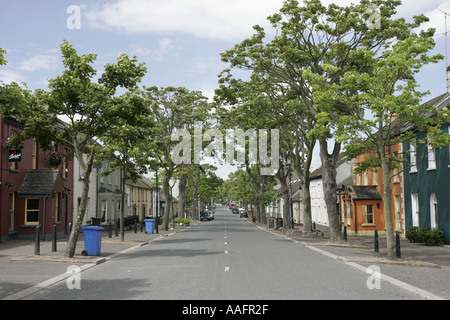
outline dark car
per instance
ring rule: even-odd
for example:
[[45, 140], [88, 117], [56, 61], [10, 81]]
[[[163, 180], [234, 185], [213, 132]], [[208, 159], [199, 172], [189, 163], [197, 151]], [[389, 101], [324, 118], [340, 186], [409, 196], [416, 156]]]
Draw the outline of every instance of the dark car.
[[208, 212], [201, 212], [200, 215], [200, 220], [203, 221], [205, 220], [210, 221], [211, 219], [211, 218]]

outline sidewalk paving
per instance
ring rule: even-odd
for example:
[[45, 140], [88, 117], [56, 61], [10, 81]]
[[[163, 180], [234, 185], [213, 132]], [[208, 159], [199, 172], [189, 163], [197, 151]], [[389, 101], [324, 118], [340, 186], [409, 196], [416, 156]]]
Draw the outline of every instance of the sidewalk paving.
[[387, 259], [386, 246], [386, 236], [378, 236], [379, 252], [375, 252], [375, 240], [374, 236], [347, 236], [347, 242], [341, 243], [333, 243], [329, 241], [329, 228], [325, 226], [317, 226], [316, 229], [321, 231], [317, 237], [307, 238], [303, 238], [297, 235], [288, 237], [307, 243], [307, 245], [316, 246], [351, 261], [364, 261], [391, 264], [399, 264], [428, 267], [442, 268], [450, 271], [450, 245], [438, 246], [428, 246], [421, 243], [411, 243], [406, 239], [400, 237], [400, 258], [393, 260]]
[[107, 229], [102, 232], [100, 256], [85, 256], [81, 253], [84, 249], [84, 236], [81, 230], [74, 257], [69, 259], [64, 256], [67, 245], [67, 239], [57, 240], [56, 252], [52, 251], [52, 241], [40, 241], [40, 255], [35, 255], [35, 240], [13, 240], [0, 243], [0, 300], [18, 300], [53, 284], [63, 280], [72, 275], [68, 268], [75, 265], [83, 270], [93, 267], [135, 247], [145, 245], [186, 229], [188, 226], [179, 226], [165, 231], [160, 228], [158, 233], [149, 234], [140, 231], [126, 230], [123, 242], [120, 234], [116, 237], [114, 231], [110, 239]]
[[[29, 240], [14, 240], [0, 243], [0, 299], [17, 300], [65, 279], [71, 275], [68, 271], [69, 266], [76, 265], [83, 270], [93, 267], [127, 251], [137, 246], [145, 245], [189, 228], [185, 226], [176, 226], [173, 230], [164, 231], [160, 229], [158, 234], [148, 234], [139, 231], [127, 230], [125, 234], [125, 241], [121, 241], [120, 234], [117, 238], [114, 233], [110, 239], [106, 230], [102, 232], [101, 252], [99, 256], [83, 256], [84, 244], [83, 233], [81, 233], [73, 259], [64, 257], [67, 244], [67, 239], [57, 241], [57, 251], [52, 253], [52, 241], [40, 241], [40, 255], [34, 255], [35, 241]], [[316, 227], [323, 232], [324, 236], [305, 238], [297, 236], [285, 236], [278, 230], [270, 231], [309, 246], [315, 247], [348, 261], [374, 263], [398, 264], [418, 267], [439, 268], [450, 272], [450, 246], [432, 247], [417, 243], [411, 243], [407, 240], [401, 238], [401, 258], [393, 261], [386, 258], [386, 238], [379, 236], [379, 252], [374, 252], [374, 237], [348, 237], [347, 243], [337, 244], [329, 242], [329, 233], [327, 227], [320, 226]], [[263, 225], [253, 224], [263, 229], [268, 229]], [[198, 223], [193, 220], [192, 225]]]

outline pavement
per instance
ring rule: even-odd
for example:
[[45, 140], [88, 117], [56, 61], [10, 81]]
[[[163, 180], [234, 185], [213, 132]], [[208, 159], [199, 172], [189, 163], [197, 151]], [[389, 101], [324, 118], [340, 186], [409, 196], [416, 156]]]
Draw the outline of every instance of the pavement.
[[[177, 226], [167, 231], [159, 229], [159, 233], [148, 234], [144, 232], [129, 230], [125, 232], [124, 242], [114, 234], [110, 238], [108, 232], [102, 232], [101, 251], [99, 256], [83, 256], [84, 244], [84, 235], [80, 233], [74, 257], [70, 258], [64, 257], [67, 244], [67, 239], [57, 241], [57, 250], [53, 253], [51, 241], [40, 241], [40, 255], [35, 255], [35, 241], [29, 240], [13, 240], [0, 243], [0, 300], [19, 300], [61, 281], [67, 281], [73, 274], [71, 267], [75, 266], [81, 271], [94, 267], [137, 247], [146, 245], [192, 227], [199, 222], [193, 221], [191, 226]], [[400, 239], [401, 258], [394, 260], [388, 260], [386, 256], [386, 237], [379, 236], [379, 252], [374, 251], [374, 237], [348, 237], [348, 242], [338, 244], [328, 241], [328, 231], [326, 227], [319, 226], [316, 228], [321, 231], [317, 237], [305, 238], [298, 235], [285, 235], [281, 230], [273, 230], [269, 231], [294, 242], [309, 246], [333, 257], [347, 261], [382, 264], [392, 264], [426, 268], [430, 270], [433, 268], [445, 270], [450, 272], [450, 246], [437, 247], [427, 246], [417, 243], [411, 243], [405, 239]], [[254, 224], [259, 228], [268, 231], [266, 227], [262, 225]], [[248, 218], [247, 223], [252, 223]]]
[[[57, 240], [56, 251], [53, 251], [53, 241], [41, 241], [39, 247], [39, 255], [34, 254], [36, 245], [35, 240], [12, 240], [0, 243], [0, 300], [19, 300], [61, 281], [65, 281], [73, 275], [73, 266], [77, 267], [80, 272], [103, 263], [137, 247], [149, 244], [191, 227], [178, 225], [166, 231], [159, 227], [158, 233], [148, 234], [144, 232], [131, 230], [125, 230], [124, 242], [119, 234], [116, 238], [114, 231], [110, 238], [107, 230], [103, 231], [99, 255], [93, 256], [86, 256], [83, 252], [85, 248], [83, 231], [80, 232], [74, 256], [70, 258], [65, 257], [65, 252], [67, 245], [67, 239]], [[195, 220], [192, 224], [196, 224]]]

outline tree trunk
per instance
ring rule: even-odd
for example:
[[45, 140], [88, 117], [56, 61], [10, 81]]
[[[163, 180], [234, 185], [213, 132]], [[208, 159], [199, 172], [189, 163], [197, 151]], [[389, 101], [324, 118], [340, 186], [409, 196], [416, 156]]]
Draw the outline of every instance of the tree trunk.
[[82, 193], [80, 201], [80, 206], [78, 207], [77, 214], [74, 219], [72, 229], [69, 237], [65, 254], [65, 257], [69, 257], [71, 258], [74, 256], [79, 235], [84, 218], [86, 212], [90, 182], [90, 176], [92, 169], [93, 164], [90, 158], [84, 173], [84, 177], [82, 181]]
[[303, 212], [304, 212], [303, 217], [303, 235], [306, 237], [310, 237], [312, 234], [312, 223], [311, 206], [311, 202], [310, 185], [309, 172], [308, 174], [308, 178], [305, 177], [304, 181], [303, 182], [302, 197], [303, 207], [304, 205]]
[[180, 179], [179, 182], [179, 195], [178, 210], [178, 214], [180, 218], [187, 218], [185, 214], [186, 208], [186, 194], [187, 178], [187, 174], [183, 174]]
[[163, 190], [165, 198], [165, 206], [163, 220], [163, 230], [167, 231], [168, 229], [169, 231], [170, 211], [171, 201], [170, 196], [169, 183], [170, 175], [166, 173], [166, 174], [164, 178], [163, 186]]
[[[303, 213], [303, 235], [309, 238], [312, 234], [312, 220], [311, 205], [310, 182], [310, 171], [312, 160], [313, 154], [313, 150], [315, 145], [315, 141], [310, 143], [307, 153], [307, 157], [304, 166], [302, 186], [302, 191]], [[299, 173], [300, 166], [297, 171]]]
[[395, 240], [394, 227], [392, 215], [391, 204], [391, 186], [390, 165], [382, 155], [381, 164], [383, 175], [383, 190], [384, 194], [383, 197], [384, 209], [385, 223], [387, 242], [387, 257], [392, 260], [396, 258], [395, 249]]
[[340, 150], [340, 143], [335, 142], [333, 151], [331, 155], [328, 152], [328, 146], [326, 138], [319, 138], [320, 150], [320, 155], [322, 167], [322, 176], [323, 188], [325, 204], [326, 204], [330, 230], [330, 240], [335, 242], [344, 240], [340, 228], [340, 221], [339, 213], [337, 209], [337, 200], [336, 165]]

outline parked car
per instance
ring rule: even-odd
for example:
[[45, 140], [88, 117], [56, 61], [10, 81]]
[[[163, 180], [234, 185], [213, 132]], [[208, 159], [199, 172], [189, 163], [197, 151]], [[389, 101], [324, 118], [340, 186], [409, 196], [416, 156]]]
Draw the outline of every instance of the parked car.
[[233, 215], [234, 214], [238, 214], [239, 213], [239, 209], [236, 207], [235, 206], [232, 210]]
[[208, 212], [203, 211], [201, 212], [200, 213], [200, 220], [203, 221], [205, 220], [210, 221], [211, 219], [211, 218]]
[[246, 217], [247, 219], [248, 215], [248, 214], [246, 210], [245, 209], [241, 209], [239, 213], [240, 213], [240, 218]]

